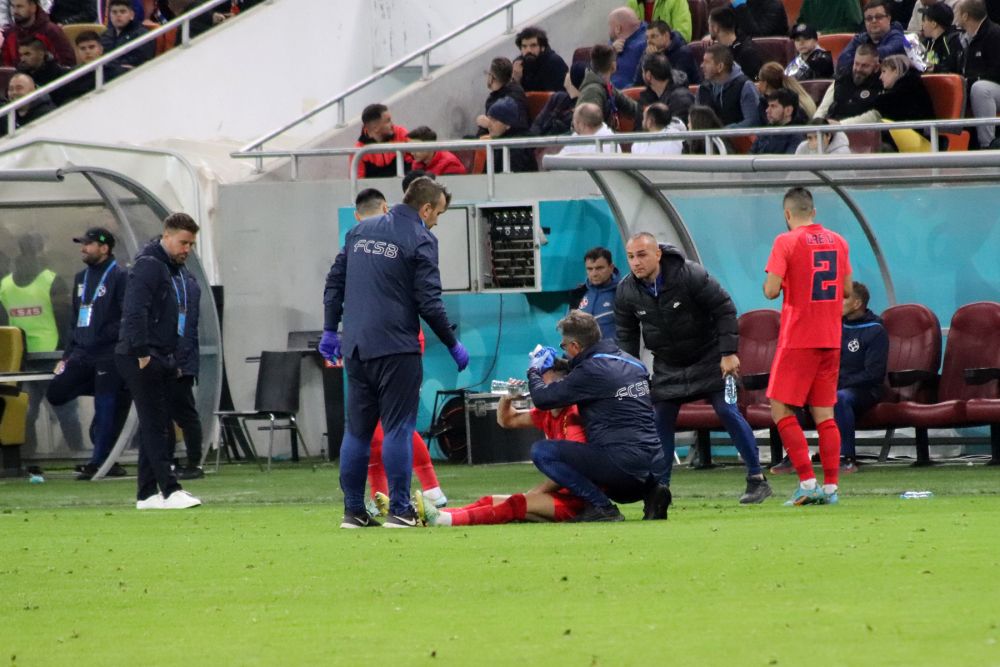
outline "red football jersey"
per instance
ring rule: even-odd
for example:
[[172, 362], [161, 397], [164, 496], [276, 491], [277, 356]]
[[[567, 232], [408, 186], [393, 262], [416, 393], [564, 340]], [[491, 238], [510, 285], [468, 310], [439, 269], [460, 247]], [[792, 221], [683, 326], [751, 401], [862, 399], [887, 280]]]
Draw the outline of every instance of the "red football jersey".
[[582, 420], [575, 404], [564, 409], [556, 416], [552, 415], [550, 411], [531, 408], [530, 415], [534, 425], [544, 433], [547, 439], [560, 440], [567, 440], [584, 443], [586, 442], [586, 436]]
[[782, 277], [783, 301], [778, 346], [788, 348], [840, 348], [842, 329], [843, 287], [845, 279], [851, 272], [846, 241], [839, 235], [815, 223], [779, 235], [775, 240], [765, 271]]

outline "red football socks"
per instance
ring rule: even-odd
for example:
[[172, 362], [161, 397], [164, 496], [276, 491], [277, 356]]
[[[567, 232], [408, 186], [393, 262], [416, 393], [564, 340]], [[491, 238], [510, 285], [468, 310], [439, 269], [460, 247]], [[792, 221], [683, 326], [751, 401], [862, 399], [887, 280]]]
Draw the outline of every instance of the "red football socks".
[[784, 446], [800, 480], [804, 481], [815, 478], [809, 454], [808, 444], [804, 433], [795, 416], [787, 416], [779, 421], [776, 425]]
[[827, 419], [817, 425], [821, 463], [824, 475], [824, 485], [838, 485], [841, 442], [841, 436], [837, 425], [834, 419]]
[[[368, 472], [369, 490], [372, 498], [378, 492], [388, 495], [388, 483], [382, 459], [382, 447], [384, 435], [380, 423], [376, 429], [371, 440]], [[427, 445], [419, 433], [413, 432], [413, 469], [423, 490], [437, 488], [439, 485]]]
[[[488, 496], [465, 508], [450, 511], [453, 526], [472, 525], [490, 525], [503, 524], [524, 519], [526, 515], [526, 500], [524, 494], [516, 494], [501, 503], [493, 506], [491, 497]], [[489, 498], [490, 505], [478, 504]]]
[[433, 489], [440, 486], [434, 469], [427, 445], [419, 433], [414, 432], [413, 437], [413, 470], [418, 478], [420, 485], [423, 490]]

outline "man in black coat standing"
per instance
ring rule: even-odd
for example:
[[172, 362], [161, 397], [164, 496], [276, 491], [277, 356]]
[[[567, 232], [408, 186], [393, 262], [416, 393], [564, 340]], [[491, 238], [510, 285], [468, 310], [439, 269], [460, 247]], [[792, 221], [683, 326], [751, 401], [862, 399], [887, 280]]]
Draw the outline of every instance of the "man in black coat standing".
[[197, 280], [189, 270], [182, 268], [180, 272], [184, 282], [188, 306], [184, 333], [180, 332], [175, 357], [177, 370], [174, 382], [170, 383], [170, 393], [168, 399], [168, 406], [171, 420], [177, 423], [183, 435], [187, 458], [186, 466], [176, 470], [177, 477], [182, 480], [203, 478], [204, 474], [201, 464], [203, 435], [200, 417], [196, 405], [193, 388], [197, 380], [200, 368], [200, 352], [198, 331], [199, 323], [201, 289]]
[[138, 254], [130, 271], [125, 293], [119, 342], [115, 348], [117, 369], [131, 391], [139, 419], [139, 443], [137, 509], [184, 509], [200, 505], [201, 501], [182, 489], [172, 469], [172, 441], [168, 432], [170, 425], [168, 402], [171, 383], [176, 381], [177, 368], [174, 356], [179, 339], [185, 331], [189, 297], [181, 270], [194, 245], [199, 227], [188, 214], [176, 213], [165, 218], [163, 236], [151, 242]]
[[563, 58], [551, 50], [546, 32], [539, 27], [529, 26], [517, 34], [515, 42], [521, 55], [513, 61], [513, 80], [521, 85], [524, 91], [545, 91], [558, 92], [564, 90], [564, 81], [569, 68]]
[[675, 423], [682, 404], [703, 398], [709, 400], [747, 466], [748, 473], [746, 490], [740, 499], [741, 504], [761, 503], [773, 493], [762, 473], [757, 446], [751, 429], [735, 404], [725, 401], [724, 382], [727, 375], [738, 377], [740, 365], [737, 355], [738, 329], [735, 306], [727, 292], [700, 264], [687, 260], [676, 247], [658, 244], [653, 235], [645, 232], [633, 235], [625, 246], [631, 272], [618, 285], [615, 308], [618, 342], [625, 352], [638, 357], [641, 338], [654, 357], [652, 387], [653, 405], [667, 470], [660, 483], [669, 486], [674, 456]]

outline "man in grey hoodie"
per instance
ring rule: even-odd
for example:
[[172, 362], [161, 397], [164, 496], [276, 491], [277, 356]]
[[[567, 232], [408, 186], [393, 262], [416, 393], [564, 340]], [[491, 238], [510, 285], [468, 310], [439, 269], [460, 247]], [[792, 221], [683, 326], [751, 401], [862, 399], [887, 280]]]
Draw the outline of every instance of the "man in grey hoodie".
[[753, 82], [746, 76], [735, 62], [730, 47], [715, 43], [706, 50], [701, 67], [704, 78], [698, 89], [697, 103], [712, 108], [720, 118], [726, 127], [752, 127], [760, 125], [759, 110], [759, 94]]

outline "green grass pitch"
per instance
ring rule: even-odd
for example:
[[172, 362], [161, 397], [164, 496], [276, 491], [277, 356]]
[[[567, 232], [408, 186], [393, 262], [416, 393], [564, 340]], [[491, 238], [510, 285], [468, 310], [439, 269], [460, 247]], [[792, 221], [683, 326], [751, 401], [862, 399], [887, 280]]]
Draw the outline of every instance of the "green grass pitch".
[[[678, 469], [673, 486], [676, 502], [667, 522], [639, 522], [640, 506], [624, 507], [628, 522], [618, 524], [493, 526], [408, 530], [339, 531], [341, 508], [335, 466], [302, 464], [262, 474], [254, 466], [227, 466], [218, 475], [186, 484], [206, 505], [187, 512], [136, 512], [133, 480], [83, 483], [52, 475], [42, 486], [15, 479], [0, 481], [0, 665], [402, 665], [809, 665], [1000, 666], [1000, 469], [981, 466], [871, 467], [843, 479], [840, 506], [783, 508], [795, 482], [787, 476], [772, 479], [777, 494], [762, 506], [740, 507], [743, 473], [737, 466], [703, 472]], [[483, 467], [440, 466], [439, 477], [454, 506], [484, 494], [528, 488], [537, 478], [529, 465]], [[900, 491], [930, 488], [931, 500], [900, 500]]]

